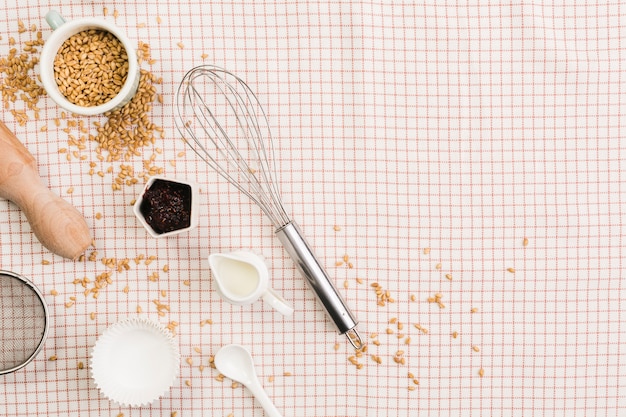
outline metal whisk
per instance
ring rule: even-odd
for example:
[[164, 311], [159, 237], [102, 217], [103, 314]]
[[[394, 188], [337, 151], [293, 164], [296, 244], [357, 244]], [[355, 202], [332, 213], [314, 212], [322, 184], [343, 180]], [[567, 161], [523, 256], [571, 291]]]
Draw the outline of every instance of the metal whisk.
[[184, 77], [179, 87], [176, 98], [176, 124], [178, 130], [186, 142], [203, 161], [257, 204], [274, 225], [277, 236], [340, 333], [345, 334], [356, 350], [363, 346], [363, 342], [356, 328], [357, 322], [302, 234], [298, 226], [287, 213], [282, 203], [275, 175], [272, 139], [267, 117], [255, 94], [242, 79], [225, 69], [210, 65], [203, 65], [191, 69]]

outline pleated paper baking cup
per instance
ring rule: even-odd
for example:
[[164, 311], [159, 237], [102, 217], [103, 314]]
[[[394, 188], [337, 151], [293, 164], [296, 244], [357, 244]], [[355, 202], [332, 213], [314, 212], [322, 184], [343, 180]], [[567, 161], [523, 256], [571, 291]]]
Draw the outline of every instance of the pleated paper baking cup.
[[91, 372], [93, 380], [102, 394], [110, 400], [122, 405], [135, 407], [147, 405], [164, 395], [174, 383], [180, 367], [180, 354], [171, 332], [159, 323], [146, 318], [136, 317], [120, 321], [107, 328], [95, 343], [91, 355]]

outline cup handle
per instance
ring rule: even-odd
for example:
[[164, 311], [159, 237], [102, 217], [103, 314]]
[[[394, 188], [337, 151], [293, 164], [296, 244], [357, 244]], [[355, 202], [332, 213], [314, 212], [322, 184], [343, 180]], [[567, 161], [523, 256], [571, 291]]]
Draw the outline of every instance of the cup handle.
[[275, 291], [271, 288], [268, 287], [262, 296], [263, 300], [266, 302], [283, 315], [288, 316], [292, 314], [294, 310], [291, 306], [287, 304], [286, 300], [282, 297]]
[[65, 23], [65, 19], [56, 11], [55, 10], [51, 10], [45, 15], [45, 19], [49, 26], [54, 30], [56, 29]]

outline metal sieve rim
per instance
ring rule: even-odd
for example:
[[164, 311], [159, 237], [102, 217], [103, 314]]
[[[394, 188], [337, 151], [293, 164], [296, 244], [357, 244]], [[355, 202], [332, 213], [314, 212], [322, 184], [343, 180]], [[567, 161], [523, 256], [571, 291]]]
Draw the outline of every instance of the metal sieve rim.
[[30, 356], [23, 362], [13, 367], [5, 369], [0, 369], [0, 375], [8, 374], [16, 371], [28, 365], [37, 355], [41, 350], [47, 337], [49, 329], [49, 315], [48, 308], [42, 293], [29, 279], [19, 274], [9, 271], [0, 269], [0, 276], [4, 275], [20, 281], [34, 292], [39, 300], [44, 311], [44, 329], [39, 343]]

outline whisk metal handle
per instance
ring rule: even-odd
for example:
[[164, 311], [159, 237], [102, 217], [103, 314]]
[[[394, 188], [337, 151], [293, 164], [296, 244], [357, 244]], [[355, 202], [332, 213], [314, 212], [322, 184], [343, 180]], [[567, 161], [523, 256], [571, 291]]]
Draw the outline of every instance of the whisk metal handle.
[[357, 322], [321, 264], [320, 264], [296, 223], [292, 221], [277, 230], [276, 235], [317, 297], [318, 300], [324, 308], [329, 317], [334, 323], [340, 334], [345, 334], [352, 345], [357, 349], [362, 347], [363, 343], [356, 329]]

